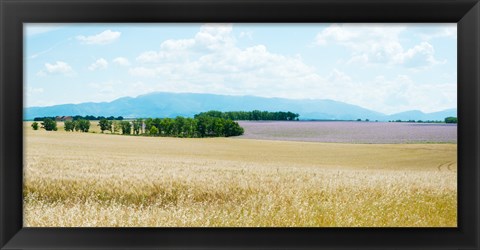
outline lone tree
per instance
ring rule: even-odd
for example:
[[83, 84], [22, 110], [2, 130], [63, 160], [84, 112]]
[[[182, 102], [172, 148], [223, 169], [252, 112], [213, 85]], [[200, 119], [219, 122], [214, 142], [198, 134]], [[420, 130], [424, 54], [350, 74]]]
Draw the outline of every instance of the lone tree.
[[37, 122], [33, 122], [31, 125], [31, 126], [33, 129], [34, 130], [38, 130], [39, 126]]
[[101, 119], [98, 124], [98, 126], [100, 126], [101, 131], [103, 134], [105, 130], [110, 130], [112, 126], [112, 121], [110, 121], [106, 119]]
[[73, 132], [75, 128], [75, 123], [72, 121], [65, 121], [64, 124], [64, 130], [68, 132], [68, 131], [72, 131]]
[[57, 125], [56, 121], [49, 118], [45, 118], [47, 119], [44, 119], [42, 123], [41, 122], [42, 128], [43, 128], [47, 131], [57, 131]]

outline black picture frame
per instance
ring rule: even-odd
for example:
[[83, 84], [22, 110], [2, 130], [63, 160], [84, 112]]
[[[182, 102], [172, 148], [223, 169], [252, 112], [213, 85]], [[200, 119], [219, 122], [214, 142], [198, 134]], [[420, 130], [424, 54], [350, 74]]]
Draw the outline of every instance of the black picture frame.
[[[262, 248], [285, 249], [413, 249], [479, 249], [480, 202], [479, 198], [480, 164], [479, 160], [480, 124], [480, 4], [478, 0], [272, 0], [116, 0], [0, 0], [0, 83], [0, 249], [157, 249], [172, 248], [221, 249], [258, 249]], [[453, 22], [458, 24], [458, 180], [458, 228], [452, 228], [22, 228], [23, 133], [22, 126], [23, 92], [23, 30], [21, 25], [25, 22], [133, 23], [138, 22], [283, 22], [288, 23], [315, 22], [353, 22], [412, 23]]]

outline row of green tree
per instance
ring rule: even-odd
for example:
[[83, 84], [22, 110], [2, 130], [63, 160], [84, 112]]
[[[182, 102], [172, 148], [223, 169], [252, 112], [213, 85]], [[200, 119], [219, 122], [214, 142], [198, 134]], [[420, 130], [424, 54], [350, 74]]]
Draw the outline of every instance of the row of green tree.
[[225, 137], [242, 135], [244, 133], [244, 129], [236, 122], [230, 119], [204, 116], [193, 118], [187, 118], [179, 116], [175, 118], [156, 118], [138, 119], [130, 121], [123, 121], [119, 123], [105, 119], [100, 120], [98, 125], [99, 125], [102, 132], [109, 130], [112, 134], [121, 130], [121, 134], [128, 134], [157, 136], [180, 137], [194, 138], [211, 137]]
[[[173, 119], [171, 118], [156, 118], [138, 119], [130, 121], [121, 121], [101, 119], [98, 124], [102, 133], [109, 131], [112, 133], [120, 133], [126, 135], [132, 134], [137, 135], [180, 137], [196, 138], [209, 137], [225, 137], [243, 135], [244, 129], [234, 120], [215, 117], [203, 116], [195, 118], [185, 118], [179, 116]], [[64, 121], [64, 127], [65, 131], [75, 131], [88, 132], [91, 125], [89, 120], [82, 119], [73, 121]], [[54, 119], [46, 118], [41, 124], [42, 128], [48, 131], [57, 131], [57, 123]], [[38, 130], [38, 122], [33, 122], [32, 127], [34, 130]]]
[[[64, 127], [65, 131], [75, 131], [88, 132], [90, 128], [90, 124], [91, 125], [89, 120], [81, 119], [82, 120], [69, 121], [65, 121], [64, 123]], [[47, 131], [58, 131], [56, 119], [46, 118], [41, 122], [41, 128], [45, 129]], [[34, 130], [38, 130], [39, 128], [39, 124], [35, 121], [31, 125]]]
[[400, 122], [417, 123], [454, 123], [454, 124], [458, 123], [458, 121], [457, 117], [446, 117], [443, 121], [441, 120], [416, 120], [418, 121], [412, 120], [399, 120], [401, 119], [395, 120], [389, 120], [389, 122]]
[[[124, 117], [120, 116], [116, 117], [112, 116], [107, 117], [101, 116], [97, 116], [89, 115], [83, 116], [77, 115], [71, 117], [73, 121], [80, 120], [99, 120], [103, 119], [112, 120], [124, 120]], [[46, 119], [56, 120], [56, 117], [36, 117], [35, 116], [34, 121], [43, 121]]]
[[279, 111], [277, 112], [272, 112], [256, 110], [250, 111], [240, 111], [220, 112], [222, 111], [211, 110], [211, 111], [199, 113], [193, 117], [197, 118], [203, 116], [213, 117], [226, 119], [237, 120], [284, 120], [289, 121], [298, 120], [299, 114], [288, 111], [288, 112]]

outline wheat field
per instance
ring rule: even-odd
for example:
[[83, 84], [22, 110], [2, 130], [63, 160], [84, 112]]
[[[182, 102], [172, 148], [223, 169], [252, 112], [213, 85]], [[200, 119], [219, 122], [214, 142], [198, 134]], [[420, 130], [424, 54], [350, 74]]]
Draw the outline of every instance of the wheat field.
[[457, 227], [457, 144], [350, 144], [219, 138], [192, 139], [111, 135], [107, 134], [66, 132], [35, 131], [25, 126], [24, 187], [24, 227], [31, 227], [270, 227]]

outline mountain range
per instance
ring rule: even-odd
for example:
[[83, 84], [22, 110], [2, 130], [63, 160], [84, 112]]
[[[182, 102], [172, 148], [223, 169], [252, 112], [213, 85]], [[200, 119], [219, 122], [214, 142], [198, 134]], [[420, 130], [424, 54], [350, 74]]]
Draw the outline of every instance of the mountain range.
[[301, 99], [269, 98], [253, 96], [239, 96], [193, 93], [180, 93], [154, 92], [136, 97], [124, 97], [108, 102], [89, 102], [77, 104], [66, 104], [43, 107], [29, 107], [24, 109], [24, 120], [30, 120], [36, 117], [55, 116], [91, 115], [98, 116], [121, 116], [129, 118], [144, 117], [174, 117], [178, 116], [191, 117], [195, 114], [211, 110], [228, 111], [250, 111], [254, 110], [271, 111], [290, 111], [299, 114], [301, 120], [317, 119], [328, 120], [347, 120], [366, 119], [383, 121], [392, 120], [442, 120], [446, 117], [457, 116], [457, 109], [450, 109], [432, 113], [424, 113], [418, 110], [414, 110], [388, 115], [358, 106], [338, 101], [323, 99]]

